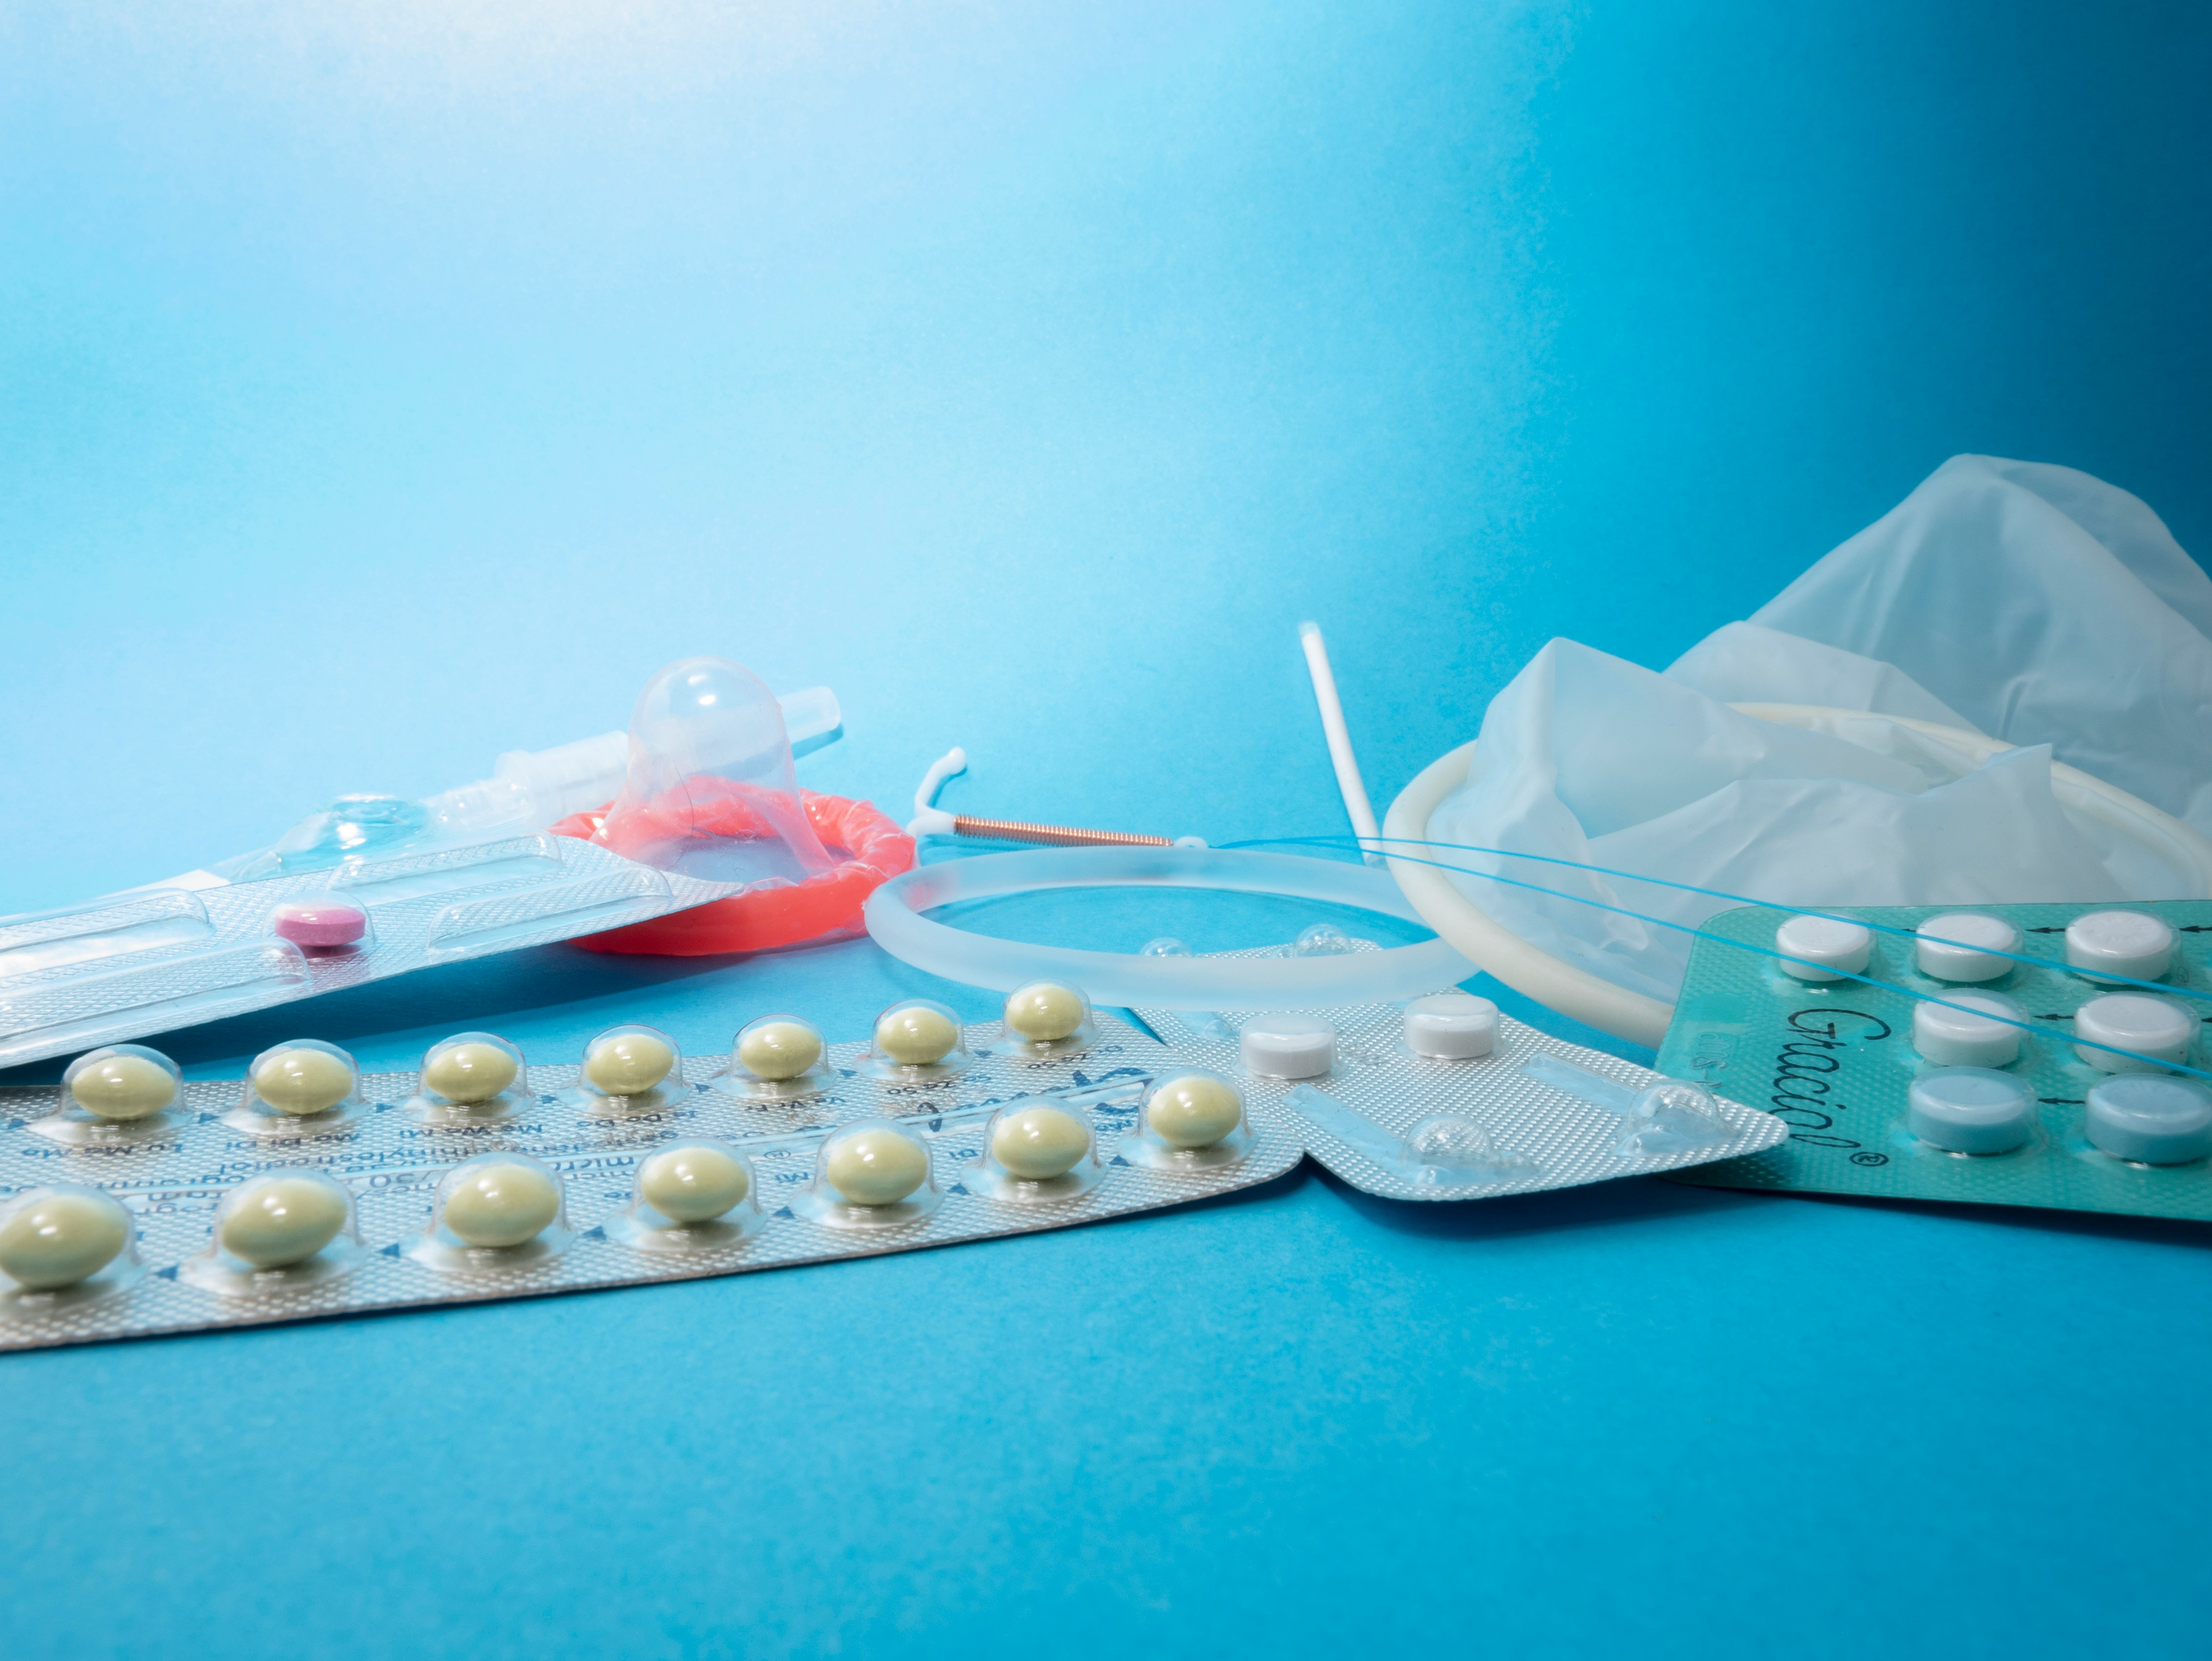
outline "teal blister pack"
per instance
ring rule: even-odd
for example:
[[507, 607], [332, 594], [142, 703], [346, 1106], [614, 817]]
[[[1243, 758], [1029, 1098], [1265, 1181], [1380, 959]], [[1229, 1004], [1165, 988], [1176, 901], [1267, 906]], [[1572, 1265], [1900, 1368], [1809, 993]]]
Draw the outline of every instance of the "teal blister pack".
[[1694, 944], [1681, 998], [1658, 1057], [1659, 1070], [1774, 1113], [1791, 1127], [1783, 1143], [1756, 1154], [1668, 1174], [1685, 1183], [2212, 1220], [2212, 1090], [2203, 1031], [2212, 1010], [2212, 901], [1847, 908], [1815, 920], [1779, 907], [1747, 906], [1715, 916]]

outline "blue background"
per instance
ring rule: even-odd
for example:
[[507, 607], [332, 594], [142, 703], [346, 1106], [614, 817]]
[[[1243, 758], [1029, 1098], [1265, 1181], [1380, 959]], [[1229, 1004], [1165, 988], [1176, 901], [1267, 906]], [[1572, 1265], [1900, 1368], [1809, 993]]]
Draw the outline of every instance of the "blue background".
[[[2185, 5], [1167, 3], [695, 5], [404, 0], [179, 8], [88, 3], [0, 12], [0, 782], [8, 806], [0, 911], [58, 904], [252, 847], [341, 789], [422, 794], [483, 774], [494, 755], [614, 728], [654, 667], [703, 651], [843, 697], [847, 738], [799, 764], [805, 782], [902, 806], [926, 763], [956, 741], [975, 759], [948, 806], [1224, 839], [1343, 829], [1293, 631], [1322, 620], [1377, 800], [1474, 729], [1486, 700], [1547, 637], [1564, 633], [1655, 666], [1759, 602], [1960, 450], [2070, 463], [2144, 496], [2198, 554], [2212, 545], [2212, 110], [2207, 14]], [[10, 1655], [350, 1650], [366, 1655], [1481, 1652], [1692, 1654], [2203, 1652], [2212, 1270], [2203, 1230], [2122, 1220], [1847, 1203], [1635, 1183], [1455, 1209], [1374, 1202], [1307, 1169], [1235, 1201], [1079, 1232], [718, 1282], [12, 1358], [0, 1364], [0, 1534]], [[299, 1024], [393, 1068], [453, 1027], [489, 1024], [550, 1060], [615, 1019], [651, 1019], [706, 1050], [766, 1007], [800, 1007], [842, 1037], [908, 989], [989, 1009], [856, 943], [726, 965], [520, 953], [165, 1039], [196, 1076], [224, 1076]], [[987, 926], [1130, 949], [1161, 931], [1218, 947], [1284, 938], [1294, 909], [1091, 898], [995, 909]]]

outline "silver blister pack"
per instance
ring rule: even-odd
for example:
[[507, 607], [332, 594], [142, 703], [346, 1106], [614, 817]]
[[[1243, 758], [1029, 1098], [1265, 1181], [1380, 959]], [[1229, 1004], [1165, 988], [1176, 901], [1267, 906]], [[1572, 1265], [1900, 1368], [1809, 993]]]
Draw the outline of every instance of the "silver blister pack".
[[[1496, 1028], [1487, 1055], [1470, 1059], [1437, 1059], [1413, 1053], [1406, 1037], [1406, 1006], [1379, 1004], [1316, 1010], [1209, 1013], [1139, 1008], [1134, 1013], [1166, 1042], [1236, 1081], [1254, 1107], [1294, 1116], [1310, 1152], [1334, 1174], [1370, 1195], [1406, 1201], [1474, 1201], [1669, 1171], [1767, 1149], [1783, 1141], [1788, 1127], [1765, 1112], [1678, 1086], [1634, 1063], [1551, 1037], [1488, 1007]], [[1239, 1044], [1246, 1029], [1273, 1023], [1294, 1037], [1304, 1025], [1334, 1032], [1327, 1070], [1303, 1078], [1269, 1077], [1246, 1068]], [[1686, 1113], [1666, 1098], [1674, 1089], [1701, 1099]]]
[[[744, 891], [744, 887], [654, 869], [580, 839], [544, 834], [344, 864], [332, 870], [193, 890], [158, 887], [58, 910], [0, 918], [0, 1068], [268, 1007], [420, 969], [613, 928]], [[294, 919], [317, 908], [359, 917], [360, 936], [349, 943], [319, 944]], [[303, 945], [278, 930], [308, 937]]]
[[[1297, 1120], [1254, 1099], [1234, 1157], [1179, 1169], [1122, 1159], [1118, 1150], [1134, 1135], [1142, 1086], [1185, 1058], [1103, 1015], [1087, 1043], [1042, 1057], [1006, 1053], [997, 1022], [968, 1029], [974, 1057], [964, 1071], [925, 1084], [871, 1076], [866, 1043], [830, 1045], [823, 1093], [803, 1099], [754, 1099], [732, 1093], [724, 1056], [687, 1056], [653, 1111], [595, 1117], [580, 1105], [578, 1065], [529, 1065], [514, 1112], [494, 1123], [424, 1123], [416, 1073], [360, 1075], [361, 1113], [324, 1135], [248, 1135], [234, 1128], [245, 1081], [186, 1081], [155, 1135], [91, 1145], [60, 1141], [36, 1128], [69, 1110], [58, 1087], [0, 1089], [0, 1199], [64, 1182], [98, 1189], [122, 1202], [136, 1231], [135, 1250], [80, 1286], [53, 1292], [0, 1291], [0, 1350], [714, 1276], [1060, 1227], [1177, 1204], [1265, 1182], [1293, 1168], [1304, 1149]], [[256, 1177], [319, 1172], [349, 1195], [356, 1232], [297, 1269], [215, 1275], [211, 1224], [224, 1196]], [[557, 1173], [565, 1193], [562, 1217], [521, 1256], [485, 1252], [441, 1267], [426, 1250], [439, 1183], [465, 1161], [496, 1153], [520, 1154]], [[758, 1226], [701, 1233], [682, 1250], [643, 1250], [633, 1226], [634, 1179], [642, 1161], [704, 1137], [744, 1153], [757, 1174]], [[933, 1205], [908, 1220], [848, 1227], [805, 1206], [821, 1144], [858, 1122], [888, 1120], [922, 1140], [931, 1157]], [[1095, 1129], [1096, 1180], [1009, 1200], [973, 1179], [992, 1167], [982, 1144], [988, 1116], [1004, 1104], [1041, 1097], [1079, 1110]]]

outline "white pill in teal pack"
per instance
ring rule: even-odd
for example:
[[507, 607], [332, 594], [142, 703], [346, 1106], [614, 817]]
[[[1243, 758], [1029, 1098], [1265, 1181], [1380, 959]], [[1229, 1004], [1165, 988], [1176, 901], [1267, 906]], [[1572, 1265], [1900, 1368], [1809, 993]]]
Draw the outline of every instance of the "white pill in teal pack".
[[1917, 929], [1916, 961], [1921, 972], [1931, 977], [1957, 983], [1975, 983], [1997, 979], [2009, 971], [2023, 942], [2019, 928], [2003, 917], [1981, 913], [1960, 912], [1940, 915], [1923, 922]]
[[1775, 943], [1778, 965], [1786, 975], [1809, 983], [1825, 983], [1865, 972], [1871, 958], [1874, 939], [1873, 931], [1863, 924], [1842, 919], [1815, 916], [1795, 916], [1785, 920], [1776, 930]]
[[1404, 1013], [1404, 1033], [1407, 1047], [1416, 1054], [1433, 1059], [1468, 1060], [1489, 1056], [1495, 1045], [1498, 1025], [1498, 1010], [1492, 1001], [1461, 991], [1418, 997], [1408, 1003]]
[[2068, 964], [2087, 979], [2156, 980], [2167, 974], [2179, 940], [2174, 928], [2162, 918], [2143, 912], [2114, 910], [2086, 913], [2066, 927], [2065, 952]]
[[2152, 1165], [2179, 1165], [2212, 1157], [2212, 1090], [2194, 1080], [2145, 1073], [2112, 1076], [2092, 1086], [2087, 1092], [2084, 1129], [2089, 1141], [2105, 1153], [2119, 1159]]
[[2024, 1033], [2020, 1023], [2027, 1018], [2021, 1003], [2005, 995], [1984, 991], [1956, 991], [1945, 994], [1942, 1003], [1924, 999], [1916, 1003], [1913, 1021], [1913, 1047], [1923, 1059], [1938, 1067], [1996, 1068], [2009, 1065], [2018, 1058]]
[[1917, 1076], [1908, 1089], [1908, 1127], [1917, 1138], [1936, 1149], [1965, 1154], [1991, 1155], [2015, 1150], [2031, 1140], [2036, 1123], [2035, 1101], [2027, 1083], [2010, 1074], [1977, 1067], [1934, 1068]]
[[1258, 1077], [1292, 1080], [1326, 1075], [1334, 1065], [1337, 1035], [1334, 1025], [1321, 1018], [1293, 1014], [1272, 1015], [1261, 1014], [1246, 1019], [1239, 1031], [1240, 1058], [1246, 1070]]
[[2194, 1011], [2174, 1000], [2149, 994], [2118, 992], [2090, 1000], [2077, 1009], [2074, 1019], [2075, 1052], [2083, 1062], [2104, 1072], [2122, 1073], [2161, 1070], [2162, 1064], [2185, 1062], [2201, 1022]]

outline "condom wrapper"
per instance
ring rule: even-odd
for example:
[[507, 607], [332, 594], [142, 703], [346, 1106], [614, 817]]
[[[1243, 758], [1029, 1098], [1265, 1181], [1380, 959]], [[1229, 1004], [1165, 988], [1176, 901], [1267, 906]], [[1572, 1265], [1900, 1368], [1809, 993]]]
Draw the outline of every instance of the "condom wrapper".
[[[1899, 990], [1844, 977], [1813, 984], [1783, 973], [1774, 955], [1777, 928], [1796, 913], [1758, 905], [1728, 910], [1704, 925], [1718, 938], [1695, 941], [1681, 1000], [1658, 1057], [1662, 1069], [1765, 1107], [1789, 1124], [1789, 1139], [1759, 1154], [1672, 1174], [1678, 1180], [1717, 1186], [1821, 1192], [2212, 1220], [2212, 1164], [2201, 1158], [2162, 1165], [2118, 1157], [2094, 1145], [2089, 1126], [2090, 1096], [2118, 1077], [2160, 1077], [2185, 1093], [2207, 1082], [2180, 1073], [2119, 1074], [2077, 1050], [2077, 1012], [2092, 1000], [2123, 992], [2157, 995], [2193, 1015], [2198, 1031], [2182, 1064], [2209, 1072], [2203, 1023], [2212, 1012], [2212, 901], [2127, 902], [2118, 904], [2021, 904], [1847, 908], [1850, 916], [1905, 934], [1875, 933], [1866, 975]], [[1937, 1148], [1913, 1131], [1913, 1087], [1937, 1068], [1916, 1051], [1915, 1008], [1929, 997], [1956, 1001], [1993, 993], [2018, 1003], [2027, 1027], [2014, 1061], [1981, 1070], [2018, 1088], [2030, 1119], [2023, 1140], [2004, 1151], [1978, 1154]], [[2145, 988], [2091, 978], [2067, 964], [2066, 928], [2082, 915], [2117, 910], [2163, 918], [2175, 931], [2170, 964]], [[2021, 929], [2021, 955], [2038, 960], [1967, 985], [1921, 975], [1912, 932], [1930, 917], [1964, 912], [2003, 917]]]

